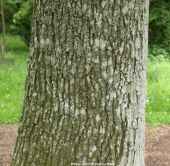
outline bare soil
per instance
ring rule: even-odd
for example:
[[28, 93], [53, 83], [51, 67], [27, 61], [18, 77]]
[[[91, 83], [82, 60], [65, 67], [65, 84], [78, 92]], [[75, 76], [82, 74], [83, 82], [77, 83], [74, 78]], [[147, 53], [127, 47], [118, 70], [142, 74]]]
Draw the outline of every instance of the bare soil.
[[10, 164], [12, 154], [15, 144], [15, 142], [17, 134], [17, 126], [12, 126], [6, 125], [8, 126], [0, 126], [0, 166], [9, 166]]
[[[147, 127], [146, 130], [146, 145], [145, 160], [146, 166], [170, 166], [170, 125], [158, 125], [160, 126], [152, 127]], [[10, 164], [12, 152], [13, 152], [16, 138], [17, 134], [17, 126], [5, 125], [7, 126], [2, 125], [4, 126], [0, 126], [0, 166], [9, 166]]]
[[147, 127], [146, 132], [146, 147], [145, 156], [146, 166], [170, 166], [170, 125], [160, 125], [156, 127]]

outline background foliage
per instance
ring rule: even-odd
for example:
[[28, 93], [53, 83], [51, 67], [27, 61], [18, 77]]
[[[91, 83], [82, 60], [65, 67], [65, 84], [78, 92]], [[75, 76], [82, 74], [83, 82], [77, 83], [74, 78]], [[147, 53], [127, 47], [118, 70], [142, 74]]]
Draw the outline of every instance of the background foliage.
[[150, 16], [149, 35], [149, 41], [150, 51], [150, 55], [157, 56], [164, 54], [164, 55], [169, 54], [170, 54], [170, 0], [151, 0], [150, 5]]
[[[32, 9], [33, 5], [32, 0], [5, 0], [4, 3], [4, 11], [5, 15], [6, 29], [7, 33], [9, 33], [15, 35], [20, 35], [28, 46], [29, 42], [31, 31], [31, 27], [30, 29], [32, 14]], [[2, 32], [2, 28], [0, 28], [1, 33]], [[0, 22], [0, 27], [2, 27], [1, 24]]]

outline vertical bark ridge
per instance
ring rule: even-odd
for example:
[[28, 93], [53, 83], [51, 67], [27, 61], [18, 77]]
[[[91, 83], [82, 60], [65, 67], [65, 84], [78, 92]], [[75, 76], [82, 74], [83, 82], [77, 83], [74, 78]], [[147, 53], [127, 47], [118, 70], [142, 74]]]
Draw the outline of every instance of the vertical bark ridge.
[[144, 166], [144, 120], [145, 98], [146, 67], [147, 43], [147, 37], [148, 1], [136, 0], [125, 1], [111, 0], [76, 1], [70, 0], [65, 1], [43, 0], [35, 0], [35, 5], [33, 21], [32, 37], [30, 49], [30, 59], [26, 84], [26, 92], [22, 117], [16, 146], [12, 162], [13, 166], [29, 165], [52, 166], [67, 166], [74, 162], [87, 163], [93, 162], [104, 163], [112, 163], [116, 166]]

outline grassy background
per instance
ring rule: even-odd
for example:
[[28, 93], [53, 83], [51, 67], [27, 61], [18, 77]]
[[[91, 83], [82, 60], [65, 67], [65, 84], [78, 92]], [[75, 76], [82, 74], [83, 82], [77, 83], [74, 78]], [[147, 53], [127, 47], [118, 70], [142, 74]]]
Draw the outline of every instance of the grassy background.
[[8, 52], [6, 56], [15, 58], [15, 63], [13, 64], [0, 64], [0, 123], [14, 123], [18, 122], [18, 118], [21, 112], [21, 110], [23, 99], [24, 84], [25, 80], [26, 70], [26, 58], [27, 54], [26, 52], [20, 53], [12, 52]]
[[146, 121], [149, 123], [162, 123], [166, 124], [170, 123], [170, 62], [169, 60], [162, 57], [157, 57], [157, 58], [150, 60], [148, 64], [147, 79], [147, 102], [146, 117]]
[[[21, 113], [22, 109], [23, 100], [24, 92], [24, 88], [26, 73], [26, 68], [27, 66], [26, 61], [28, 54], [28, 48], [21, 39], [17, 36], [13, 37], [7, 35], [7, 52], [6, 56], [11, 57], [15, 59], [15, 63], [6, 65], [7, 64], [0, 64], [0, 124], [13, 124], [17, 123]], [[170, 123], [170, 61], [160, 56], [156, 58], [149, 59], [148, 65], [147, 78], [147, 99], [146, 120], [147, 122], [153, 124], [166, 124]]]
[[13, 124], [18, 122], [19, 117], [21, 113], [23, 101], [24, 91], [26, 72], [26, 66], [27, 66], [26, 62], [28, 54], [28, 49], [27, 47], [21, 39], [17, 36], [13, 37], [11, 36], [7, 36], [6, 42], [7, 44], [5, 57], [13, 58], [15, 59], [14, 64], [0, 64], [0, 124]]

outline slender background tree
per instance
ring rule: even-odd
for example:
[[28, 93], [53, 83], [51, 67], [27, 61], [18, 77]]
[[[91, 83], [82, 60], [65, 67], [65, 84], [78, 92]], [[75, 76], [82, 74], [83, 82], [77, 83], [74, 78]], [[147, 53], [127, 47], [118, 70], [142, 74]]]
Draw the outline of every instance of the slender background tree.
[[3, 33], [3, 39], [4, 40], [0, 41], [0, 58], [3, 58], [4, 57], [5, 43], [5, 37], [6, 33], [5, 26], [4, 14], [3, 1], [3, 0], [0, 1], [0, 5], [1, 9], [0, 7], [1, 11], [1, 18]]
[[12, 162], [12, 166], [28, 166], [32, 165], [39, 166], [67, 166], [74, 163], [89, 163], [93, 162], [100, 163], [111, 163], [116, 166], [144, 166], [144, 158], [145, 100], [146, 70], [146, 65], [148, 41], [148, 14], [149, 0], [144, 1], [140, 0], [121, 1], [117, 0], [93, 0], [81, 1], [67, 0], [69, 1], [47, 0], [43, 1], [35, 0], [32, 28], [32, 36], [30, 48], [30, 57], [26, 87], [26, 92], [23, 112], [19, 129], [19, 133]]

